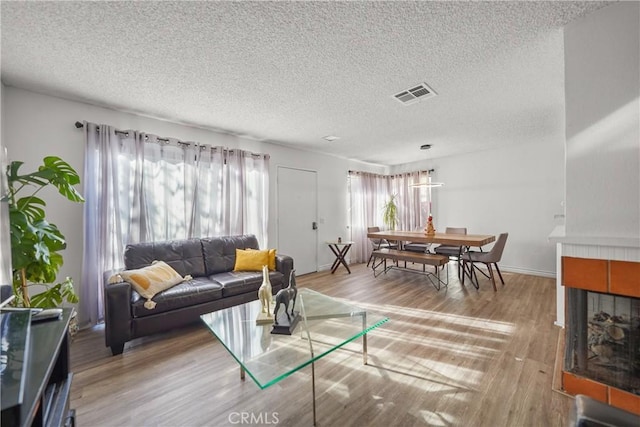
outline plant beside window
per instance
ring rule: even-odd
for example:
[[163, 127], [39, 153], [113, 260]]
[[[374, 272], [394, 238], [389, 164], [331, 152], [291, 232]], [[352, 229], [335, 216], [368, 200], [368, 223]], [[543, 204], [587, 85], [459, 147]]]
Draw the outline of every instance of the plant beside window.
[[383, 222], [389, 230], [395, 230], [396, 225], [398, 224], [397, 211], [397, 206], [395, 200], [397, 196], [396, 194], [392, 194], [389, 200], [384, 204], [383, 209]]
[[[53, 284], [63, 263], [63, 257], [59, 252], [66, 248], [65, 238], [56, 225], [48, 222], [45, 216], [45, 201], [36, 196], [42, 189], [50, 185], [56, 187], [59, 193], [72, 202], [84, 202], [83, 198], [74, 186], [80, 183], [79, 175], [70, 165], [58, 157], [50, 156], [44, 158], [43, 163], [35, 172], [22, 175], [18, 172], [24, 162], [15, 161], [10, 164], [6, 172], [9, 186], [8, 199], [10, 221], [13, 286], [18, 306], [49, 308], [61, 306], [63, 302], [78, 303], [78, 297], [73, 287], [73, 280], [68, 277], [60, 283]], [[30, 297], [28, 288], [33, 285], [42, 285], [45, 290]]]

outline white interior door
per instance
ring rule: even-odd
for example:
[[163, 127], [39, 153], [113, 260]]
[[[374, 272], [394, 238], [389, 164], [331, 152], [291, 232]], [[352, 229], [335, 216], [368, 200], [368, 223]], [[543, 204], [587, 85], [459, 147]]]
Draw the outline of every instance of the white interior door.
[[294, 266], [297, 276], [317, 271], [317, 172], [278, 166], [277, 175], [277, 218], [278, 240], [278, 252], [290, 256], [294, 259]]

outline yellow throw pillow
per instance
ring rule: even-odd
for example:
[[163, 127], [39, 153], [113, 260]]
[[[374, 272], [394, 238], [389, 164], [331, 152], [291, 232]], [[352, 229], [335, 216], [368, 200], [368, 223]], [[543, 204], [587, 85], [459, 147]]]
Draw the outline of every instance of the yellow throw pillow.
[[139, 269], [121, 271], [116, 277], [130, 283], [133, 287], [142, 297], [147, 299], [144, 305], [147, 309], [151, 309], [155, 308], [156, 303], [151, 300], [156, 294], [186, 280], [192, 279], [188, 274], [183, 279], [173, 268], [163, 261], [154, 261], [152, 265]]
[[267, 252], [268, 254], [268, 268], [271, 272], [276, 270], [276, 249], [270, 249], [261, 251], [256, 249], [248, 248], [247, 250], [257, 251], [262, 252]]
[[268, 268], [271, 272], [276, 270], [276, 249], [268, 249]]
[[236, 249], [236, 255], [234, 271], [262, 271], [262, 265], [269, 265], [269, 257], [268, 251], [253, 250], [251, 249], [248, 250]]

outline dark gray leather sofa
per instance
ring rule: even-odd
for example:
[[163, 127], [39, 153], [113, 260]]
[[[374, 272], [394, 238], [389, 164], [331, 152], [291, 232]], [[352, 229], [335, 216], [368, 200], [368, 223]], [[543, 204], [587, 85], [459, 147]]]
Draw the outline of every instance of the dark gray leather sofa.
[[[234, 272], [236, 249], [259, 249], [257, 239], [252, 235], [243, 235], [133, 244], [126, 246], [124, 257], [125, 270], [136, 269], [150, 265], [155, 260], [164, 261], [172, 267], [182, 276], [191, 275], [193, 279], [183, 282], [152, 297], [157, 306], [151, 310], [144, 307], [145, 300], [126, 282], [108, 284], [109, 278], [118, 271], [104, 272], [105, 331], [106, 346], [110, 347], [113, 355], [122, 354], [125, 343], [136, 338], [171, 329], [199, 321], [199, 315], [258, 299], [257, 291], [262, 283], [262, 272]], [[276, 254], [276, 270], [269, 273], [274, 294], [288, 283], [290, 273], [293, 268], [293, 259], [289, 256]]]

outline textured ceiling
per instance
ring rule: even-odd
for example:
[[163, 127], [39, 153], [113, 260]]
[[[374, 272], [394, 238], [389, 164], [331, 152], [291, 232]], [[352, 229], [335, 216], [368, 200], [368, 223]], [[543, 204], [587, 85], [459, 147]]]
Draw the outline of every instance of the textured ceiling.
[[[4, 84], [173, 121], [245, 135], [258, 139], [368, 162], [390, 165], [412, 162], [427, 157], [418, 147], [426, 142], [434, 145], [427, 155], [431, 158], [513, 144], [533, 144], [542, 139], [564, 134], [564, 93], [562, 25], [604, 6], [606, 2], [92, 2], [1, 2], [1, 74]], [[439, 95], [410, 106], [402, 105], [391, 96], [424, 81]], [[321, 137], [337, 134], [341, 139], [329, 143]]]

